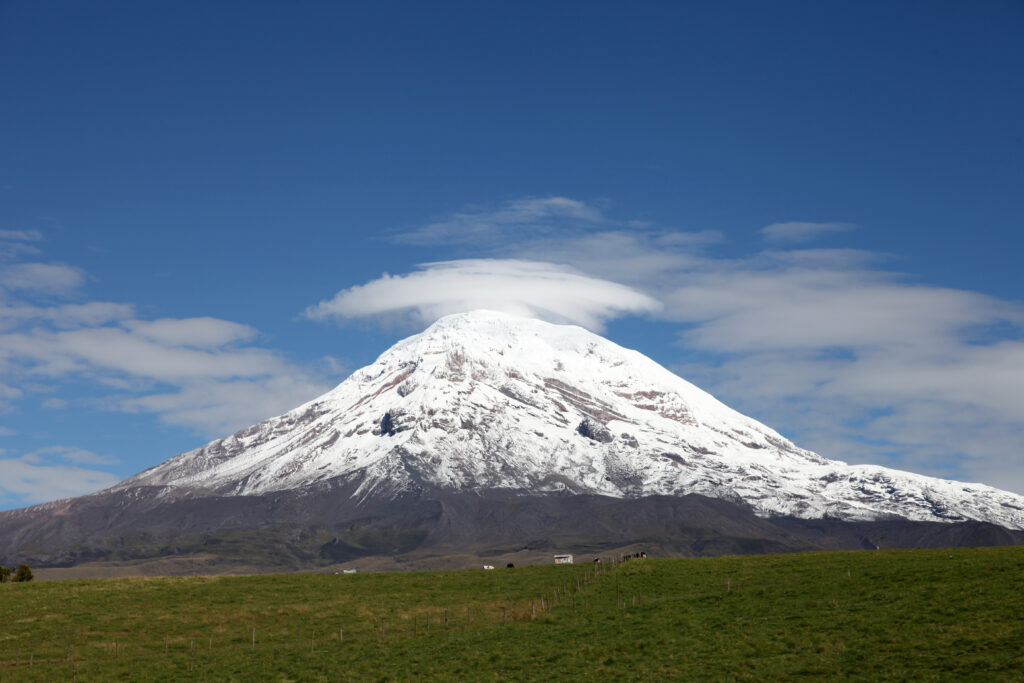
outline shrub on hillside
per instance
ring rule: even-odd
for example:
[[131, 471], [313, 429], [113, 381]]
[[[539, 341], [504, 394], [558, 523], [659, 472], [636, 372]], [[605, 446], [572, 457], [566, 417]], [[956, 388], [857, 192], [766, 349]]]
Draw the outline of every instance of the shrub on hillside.
[[21, 563], [15, 572], [12, 580], [16, 582], [25, 582], [33, 580], [34, 576], [32, 571], [27, 564]]
[[0, 583], [6, 582], [11, 580], [11, 569], [1, 566], [0, 567]]

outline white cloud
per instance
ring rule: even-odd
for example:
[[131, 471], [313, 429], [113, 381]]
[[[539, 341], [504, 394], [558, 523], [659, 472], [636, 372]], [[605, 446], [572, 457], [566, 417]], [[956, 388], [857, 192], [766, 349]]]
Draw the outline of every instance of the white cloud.
[[205, 349], [213, 348], [242, 341], [247, 341], [256, 336], [256, 331], [249, 326], [210, 317], [184, 319], [160, 319], [153, 321], [126, 321], [125, 325], [134, 333], [148, 340], [167, 346], [181, 346]]
[[18, 433], [10, 428], [4, 426], [0, 426], [0, 436], [12, 436]]
[[941, 341], [957, 344], [960, 331], [1002, 319], [1024, 321], [1020, 310], [1001, 300], [971, 292], [908, 284], [879, 272], [825, 268], [791, 267], [782, 262], [770, 268], [752, 268], [742, 264], [721, 264], [718, 268], [692, 273], [665, 297], [667, 318], [697, 325], [685, 334], [689, 344], [699, 348], [720, 351], [760, 351], [778, 349], [921, 347], [933, 348]]
[[[56, 381], [79, 375], [133, 396], [115, 396], [100, 403], [111, 408], [132, 412], [147, 411], [156, 413], [166, 422], [196, 429], [209, 436], [221, 435], [290, 409], [328, 390], [331, 386], [270, 350], [251, 346], [236, 347], [236, 343], [252, 335], [251, 328], [228, 321], [201, 319], [197, 320], [123, 321], [124, 327], [102, 326], [64, 330], [35, 327], [31, 330], [0, 334], [0, 359], [27, 376], [44, 376]], [[63, 406], [63, 398], [47, 399], [50, 407]]]
[[[52, 376], [74, 372], [109, 371], [161, 381], [178, 382], [200, 378], [227, 378], [271, 374], [281, 369], [284, 364], [272, 351], [259, 348], [209, 348], [199, 349], [176, 345], [170, 346], [156, 342], [127, 330], [111, 327], [97, 327], [68, 331], [33, 330], [23, 333], [0, 334], [0, 354], [17, 357], [36, 374]], [[204, 337], [198, 343], [206, 343]]]
[[624, 283], [657, 288], [666, 276], [700, 263], [700, 254], [704, 247], [722, 241], [722, 234], [716, 231], [686, 232], [673, 231], [657, 232], [617, 229], [571, 236], [549, 237], [531, 240], [507, 246], [504, 251], [519, 258], [550, 261], [568, 264], [590, 274]]
[[545, 262], [503, 259], [473, 259], [423, 264], [420, 271], [400, 276], [386, 275], [367, 284], [341, 291], [334, 297], [308, 309], [305, 314], [312, 319], [348, 318], [405, 313], [424, 323], [448, 314], [477, 309], [489, 309], [562, 322], [571, 322], [593, 329], [600, 329], [606, 320], [626, 314], [656, 312], [661, 307], [657, 300], [635, 289], [613, 282], [584, 275], [568, 267]]
[[85, 274], [80, 269], [68, 266], [42, 263], [17, 263], [0, 266], [0, 286], [9, 290], [26, 290], [33, 293], [54, 294], [64, 294], [75, 290], [85, 282]]
[[76, 397], [75, 404], [131, 412], [154, 412], [167, 423], [188, 427], [210, 436], [220, 436], [285, 411], [329, 389], [331, 385], [314, 375], [321, 374], [292, 364], [272, 350], [253, 345], [258, 332], [248, 325], [210, 317], [146, 320], [138, 319], [133, 305], [109, 302], [89, 302], [57, 305], [32, 303], [32, 295], [63, 293], [85, 282], [85, 273], [75, 268], [32, 263], [3, 266], [0, 281], [11, 288], [0, 304], [0, 404], [21, 398], [24, 390], [46, 390], [57, 394], [43, 401], [44, 408], [61, 409], [69, 403], [59, 392], [64, 382], [91, 382], [93, 389], [90, 396]]
[[68, 465], [47, 465], [37, 464], [26, 459], [2, 459], [0, 463], [0, 469], [3, 473], [0, 483], [0, 505], [7, 507], [17, 506], [57, 499], [89, 494], [116, 484], [121, 479], [110, 473]]
[[0, 230], [0, 262], [12, 260], [20, 256], [40, 253], [39, 249], [34, 243], [43, 239], [43, 234], [36, 230]]
[[187, 383], [175, 392], [150, 394], [121, 401], [117, 408], [130, 412], [149, 412], [159, 415], [160, 420], [168, 424], [191, 427], [211, 436], [226, 435], [266, 418], [286, 412], [329, 390], [330, 386], [314, 382], [302, 372], [297, 371], [291, 374], [279, 373], [263, 377], [246, 378], [223, 381], [204, 380]]
[[792, 243], [807, 242], [825, 234], [849, 231], [855, 228], [853, 224], [837, 222], [786, 222], [782, 223], [775, 223], [762, 228], [761, 233], [764, 239], [771, 242], [787, 242]]
[[[4, 407], [8, 401], [20, 398], [23, 394], [21, 389], [0, 382], [0, 408]], [[0, 356], [0, 369], [4, 369], [4, 365], [2, 362], [2, 356]]]
[[61, 328], [69, 328], [100, 325], [109, 322], [127, 319], [134, 315], [134, 306], [108, 302], [90, 302], [82, 304], [68, 304], [52, 306], [38, 306], [23, 304], [8, 305], [0, 302], [0, 330], [31, 322], [49, 322]]

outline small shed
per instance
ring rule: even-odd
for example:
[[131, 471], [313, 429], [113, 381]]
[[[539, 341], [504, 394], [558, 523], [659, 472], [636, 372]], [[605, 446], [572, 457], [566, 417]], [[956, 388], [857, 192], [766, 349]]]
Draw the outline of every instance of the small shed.
[[561, 554], [559, 555], [554, 555], [554, 564], [573, 564], [573, 554]]

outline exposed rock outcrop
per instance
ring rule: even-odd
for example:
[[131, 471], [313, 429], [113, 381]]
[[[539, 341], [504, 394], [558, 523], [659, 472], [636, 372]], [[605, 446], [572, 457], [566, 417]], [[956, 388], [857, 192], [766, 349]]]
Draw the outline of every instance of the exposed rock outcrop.
[[599, 422], [590, 418], [586, 418], [577, 425], [576, 431], [581, 435], [587, 438], [600, 443], [610, 443], [614, 438], [611, 432], [606, 426]]

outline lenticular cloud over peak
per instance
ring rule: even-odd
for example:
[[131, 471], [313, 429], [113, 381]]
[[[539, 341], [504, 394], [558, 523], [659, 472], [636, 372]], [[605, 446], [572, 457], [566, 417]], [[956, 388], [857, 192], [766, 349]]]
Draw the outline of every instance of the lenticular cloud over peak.
[[515, 315], [565, 323], [574, 323], [593, 330], [601, 330], [605, 321], [627, 314], [655, 313], [662, 308], [659, 301], [637, 290], [618, 283], [589, 276], [567, 266], [538, 261], [507, 259], [467, 259], [421, 264], [418, 271], [404, 275], [385, 275], [366, 284], [343, 290], [332, 298], [307, 309], [305, 315], [312, 319], [351, 318], [405, 314], [421, 322], [430, 322], [445, 315], [479, 309], [490, 309]]

